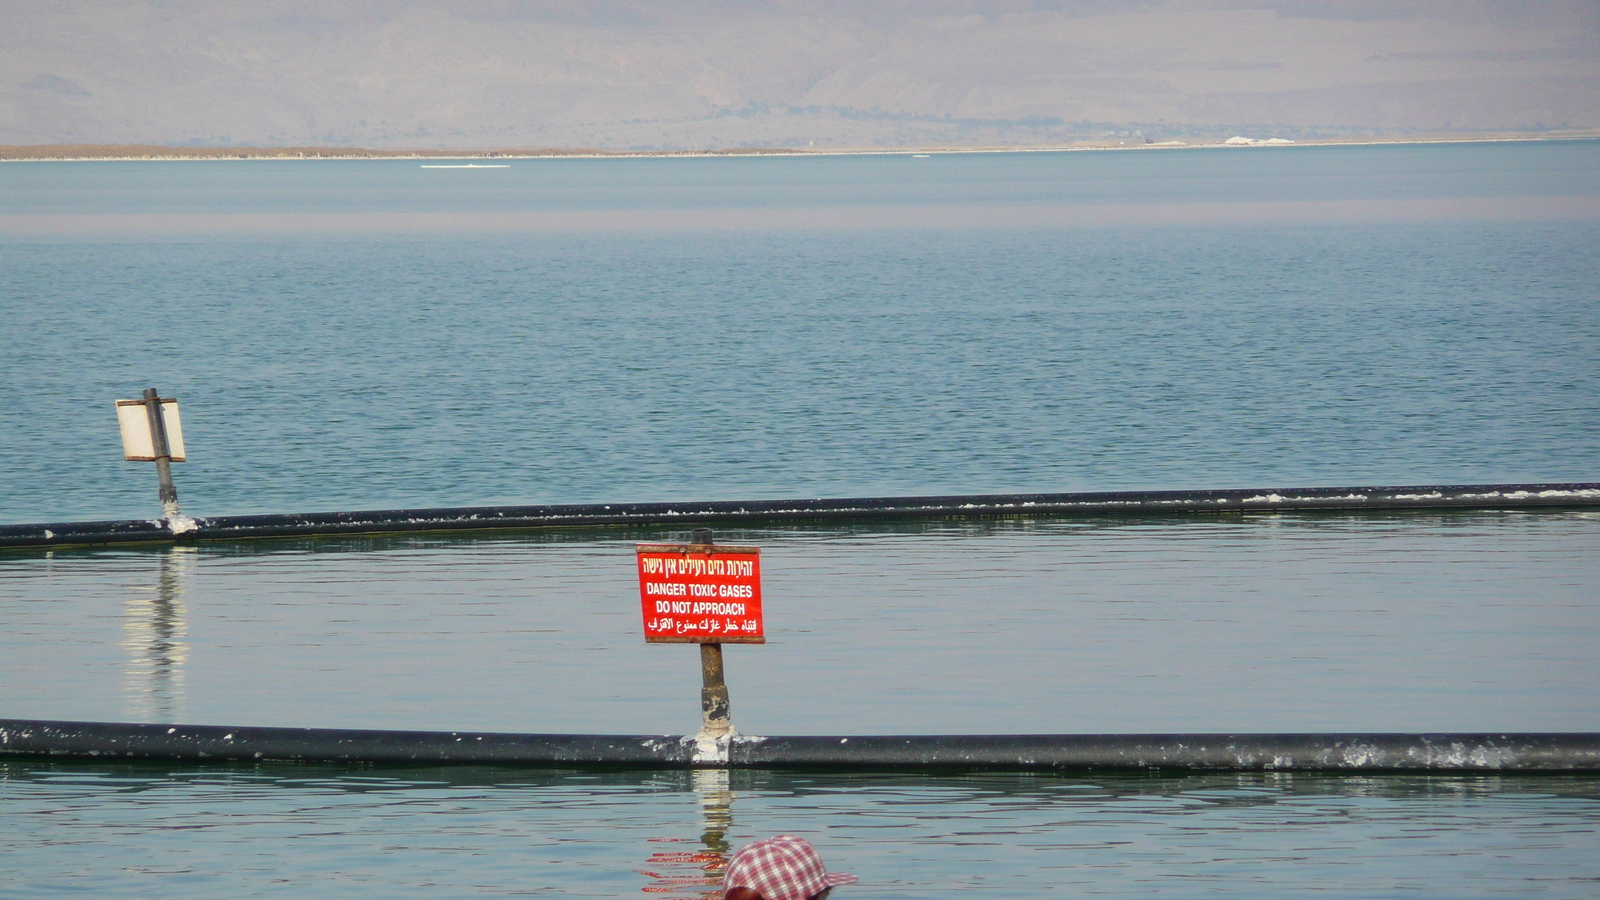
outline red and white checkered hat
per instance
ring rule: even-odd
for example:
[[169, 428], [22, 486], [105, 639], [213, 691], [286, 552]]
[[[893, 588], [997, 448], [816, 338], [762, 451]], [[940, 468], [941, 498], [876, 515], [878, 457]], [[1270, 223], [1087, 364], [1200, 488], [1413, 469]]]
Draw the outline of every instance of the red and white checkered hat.
[[730, 860], [723, 881], [723, 891], [742, 886], [757, 889], [764, 900], [804, 900], [828, 887], [856, 882], [857, 876], [841, 873], [827, 873], [819, 854], [810, 842], [792, 835], [779, 835], [746, 845], [735, 853]]

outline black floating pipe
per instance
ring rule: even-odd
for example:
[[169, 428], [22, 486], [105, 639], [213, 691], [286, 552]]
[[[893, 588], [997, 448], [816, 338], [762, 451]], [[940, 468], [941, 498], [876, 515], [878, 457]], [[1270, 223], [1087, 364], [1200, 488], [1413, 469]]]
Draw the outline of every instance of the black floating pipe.
[[1600, 733], [1433, 733], [1017, 735], [734, 737], [708, 753], [693, 737], [526, 734], [138, 724], [0, 719], [0, 757], [191, 761], [270, 761], [411, 764], [487, 764], [554, 767], [684, 768], [697, 766], [770, 769], [905, 770], [1081, 770], [1541, 772], [1600, 772]]
[[[770, 523], [937, 519], [960, 519], [1304, 511], [1352, 511], [1466, 509], [1496, 510], [1600, 507], [1600, 482], [1566, 483], [1111, 492], [697, 502], [476, 507], [194, 518], [195, 529], [183, 535], [184, 540], [212, 540], [586, 526], [750, 526]], [[0, 525], [0, 547], [38, 547], [172, 541], [176, 537], [162, 520]]]
[[0, 719], [0, 759], [15, 756], [203, 761], [262, 760], [312, 762], [463, 764], [505, 764], [539, 766], [607, 765], [640, 768], [689, 766], [695, 742], [674, 737], [528, 734], [146, 724]]
[[966, 768], [1016, 770], [1172, 769], [1183, 770], [1487, 771], [1554, 772], [1600, 771], [1600, 733], [1286, 733], [1272, 734], [1015, 735], [815, 737], [778, 737], [734, 742], [729, 764], [747, 767], [906, 768]]

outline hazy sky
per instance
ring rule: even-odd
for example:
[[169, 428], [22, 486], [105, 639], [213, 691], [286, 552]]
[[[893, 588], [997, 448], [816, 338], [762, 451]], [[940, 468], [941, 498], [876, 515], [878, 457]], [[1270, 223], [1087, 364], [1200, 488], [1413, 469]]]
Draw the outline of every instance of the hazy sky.
[[0, 0], [0, 143], [338, 144], [377, 147], [684, 147], [1047, 144], [1124, 132], [1160, 139], [1244, 133], [1256, 137], [1600, 127], [1600, 4], [1589, 0], [1382, 2], [1375, 0], [886, 0], [553, 0], [259, 0], [253, 3]]

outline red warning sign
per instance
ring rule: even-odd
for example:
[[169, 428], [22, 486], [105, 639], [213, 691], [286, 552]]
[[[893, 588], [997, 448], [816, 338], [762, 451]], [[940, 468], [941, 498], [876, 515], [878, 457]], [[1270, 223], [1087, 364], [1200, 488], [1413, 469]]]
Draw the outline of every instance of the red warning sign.
[[645, 637], [647, 642], [724, 643], [765, 643], [762, 613], [759, 548], [702, 544], [640, 544], [636, 548]]

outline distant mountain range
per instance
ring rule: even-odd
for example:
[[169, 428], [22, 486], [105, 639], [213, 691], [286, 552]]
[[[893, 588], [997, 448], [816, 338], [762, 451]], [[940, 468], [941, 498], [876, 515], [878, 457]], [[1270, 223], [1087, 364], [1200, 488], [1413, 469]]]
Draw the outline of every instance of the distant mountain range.
[[540, 147], [620, 149], [1032, 145], [1103, 139], [1284, 138], [1600, 128], [1600, 5], [1592, 2], [1379, 2], [939, 0], [882, 2], [671, 0], [494, 0], [179, 2], [56, 2], [0, 7], [0, 144], [141, 143], [197, 146]]

